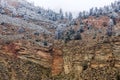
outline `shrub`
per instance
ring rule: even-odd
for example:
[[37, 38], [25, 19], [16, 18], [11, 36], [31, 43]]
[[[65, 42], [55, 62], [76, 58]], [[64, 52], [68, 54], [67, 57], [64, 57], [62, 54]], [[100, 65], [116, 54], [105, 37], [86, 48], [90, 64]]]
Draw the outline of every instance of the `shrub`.
[[74, 36], [74, 40], [81, 40], [81, 38], [82, 40], [81, 35], [79, 31], [77, 31]]
[[48, 45], [47, 41], [43, 41], [43, 45], [45, 46], [49, 46]]
[[110, 27], [109, 26], [106, 32], [106, 33], [108, 36], [112, 36], [112, 28]]
[[39, 36], [39, 32], [35, 32], [34, 35]]
[[102, 24], [105, 28], [107, 26], [107, 22], [103, 22]]

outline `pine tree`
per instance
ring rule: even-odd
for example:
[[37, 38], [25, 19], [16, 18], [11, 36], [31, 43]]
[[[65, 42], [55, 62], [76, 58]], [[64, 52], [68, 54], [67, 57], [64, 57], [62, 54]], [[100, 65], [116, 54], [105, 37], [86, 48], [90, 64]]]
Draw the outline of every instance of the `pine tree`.
[[89, 12], [89, 13], [92, 17], [93, 13], [93, 8], [91, 8]]
[[98, 8], [96, 6], [94, 12], [95, 16], [98, 16]]
[[71, 21], [73, 18], [72, 14], [73, 13], [69, 12], [69, 20]]
[[79, 12], [79, 16], [78, 16], [81, 20], [82, 16], [82, 12]]
[[8, 6], [7, 1], [3, 0], [1, 0], [0, 3], [3, 9], [4, 8]]
[[65, 12], [65, 18], [68, 19], [68, 14], [69, 13]]
[[60, 15], [60, 19], [63, 19], [64, 18], [62, 9], [61, 8], [59, 13]]

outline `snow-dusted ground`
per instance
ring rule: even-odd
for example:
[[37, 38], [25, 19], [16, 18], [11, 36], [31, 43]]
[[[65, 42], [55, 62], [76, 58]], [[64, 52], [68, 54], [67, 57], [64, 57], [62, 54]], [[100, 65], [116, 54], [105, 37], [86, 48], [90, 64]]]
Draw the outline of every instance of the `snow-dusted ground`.
[[22, 27], [29, 28], [33, 30], [35, 30], [39, 32], [40, 32], [40, 33], [45, 31], [45, 32], [49, 33], [49, 31], [48, 31], [42, 26], [37, 25], [33, 23], [29, 23], [26, 21], [19, 18], [15, 18], [5, 15], [1, 15], [0, 13], [0, 23], [5, 22], [5, 23], [9, 23], [14, 25]]

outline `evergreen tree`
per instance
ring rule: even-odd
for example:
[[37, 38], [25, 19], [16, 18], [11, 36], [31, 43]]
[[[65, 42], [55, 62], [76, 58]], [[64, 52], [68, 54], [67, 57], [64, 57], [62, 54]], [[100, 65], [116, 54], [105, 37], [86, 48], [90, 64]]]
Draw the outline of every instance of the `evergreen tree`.
[[55, 32], [55, 39], [62, 39], [63, 31], [59, 29], [58, 28]]
[[69, 13], [65, 12], [65, 18], [69, 19], [68, 18], [68, 14]]
[[59, 13], [60, 15], [60, 19], [63, 19], [64, 18], [62, 9], [61, 8]]
[[98, 12], [98, 8], [96, 7], [95, 6], [94, 14], [96, 17], [99, 16]]
[[73, 18], [72, 14], [73, 13], [69, 12], [69, 20], [71, 21]]
[[101, 7], [100, 9], [99, 7], [98, 11], [98, 15], [102, 15], [102, 11], [103, 12]]
[[81, 20], [82, 16], [82, 12], [79, 12], [79, 16], [78, 16]]
[[91, 8], [89, 12], [89, 13], [92, 17], [93, 13], [93, 8]]
[[2, 7], [3, 8], [7, 7], [8, 5], [6, 0], [1, 0], [0, 3], [0, 4]]
[[81, 40], [81, 38], [82, 40], [81, 35], [79, 31], [77, 31], [74, 36], [74, 40]]

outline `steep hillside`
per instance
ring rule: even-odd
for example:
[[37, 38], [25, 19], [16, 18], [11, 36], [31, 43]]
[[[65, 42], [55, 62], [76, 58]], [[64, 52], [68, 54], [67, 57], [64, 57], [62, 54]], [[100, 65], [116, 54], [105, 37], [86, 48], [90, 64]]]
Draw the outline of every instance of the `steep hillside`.
[[77, 41], [71, 41], [64, 46], [63, 51], [63, 58], [64, 62], [63, 69], [65, 71], [62, 71], [61, 76], [55, 76], [57, 77], [53, 80], [120, 80], [118, 79], [120, 76], [120, 66], [119, 62], [120, 44], [120, 38], [118, 37], [114, 37], [110, 38], [107, 38], [99, 42], [91, 41], [93, 42]]
[[15, 40], [9, 41], [1, 39], [0, 48], [0, 68], [1, 66], [0, 73], [0, 79], [3, 80], [27, 80], [25, 79], [34, 80], [97, 80], [95, 79], [102, 80], [119, 80], [120, 74], [120, 65], [119, 61], [120, 57], [119, 55], [120, 51], [120, 37], [118, 36], [114, 36], [112, 37], [107, 37], [97, 42], [94, 40], [89, 39], [89, 41], [80, 40], [76, 41], [71, 41], [67, 43], [66, 44], [60, 41], [55, 41], [53, 47], [49, 45], [49, 46], [44, 47], [36, 42], [33, 43], [32, 41], [23, 39], [24, 40]]
[[[0, 80], [120, 80], [120, 25], [120, 21], [119, 17], [115, 18], [116, 23], [112, 28], [112, 35], [110, 36], [106, 34], [109, 24], [109, 13], [103, 14], [99, 16], [95, 16], [91, 14], [90, 16], [81, 20], [79, 18], [71, 20], [64, 18], [60, 18], [64, 16], [61, 10], [61, 14], [55, 12], [51, 10], [46, 10], [39, 7], [34, 6], [32, 3], [29, 3], [25, 0], [0, 0]], [[80, 31], [81, 25], [82, 23], [83, 31]]]
[[59, 13], [57, 13], [49, 9], [50, 10], [47, 10], [43, 8], [35, 6], [34, 5], [33, 3], [30, 3], [25, 0], [0, 0], [0, 13], [9, 15], [9, 16], [21, 18], [28, 21], [33, 20], [43, 21], [48, 22], [53, 22], [57, 20], [61, 19], [61, 14]]

